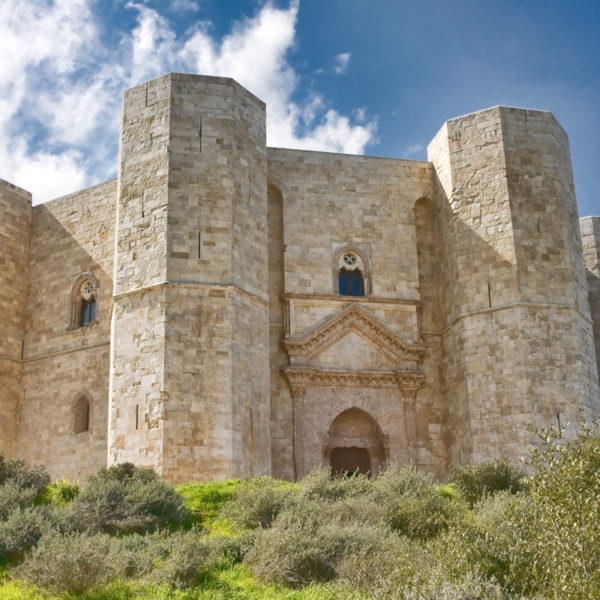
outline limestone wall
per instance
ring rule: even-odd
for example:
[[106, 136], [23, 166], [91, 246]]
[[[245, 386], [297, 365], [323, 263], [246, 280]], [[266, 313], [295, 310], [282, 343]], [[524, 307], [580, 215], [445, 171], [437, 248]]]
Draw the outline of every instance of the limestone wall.
[[[29, 462], [45, 464], [53, 477], [81, 480], [106, 465], [106, 456], [109, 347], [116, 196], [116, 180], [111, 180], [92, 188], [34, 207], [33, 212], [26, 330], [24, 352], [24, 395], [20, 413], [21, 427], [18, 455]], [[73, 327], [71, 321], [70, 297], [73, 286], [82, 273], [92, 273], [98, 282], [97, 319], [84, 327]], [[89, 431], [73, 434], [75, 401], [83, 394], [90, 402]]]
[[600, 217], [594, 216], [580, 219], [580, 226], [583, 245], [583, 255], [589, 293], [589, 299], [590, 311], [593, 322], [593, 326], [597, 366], [600, 372]]
[[[352, 242], [365, 255], [368, 265], [372, 296], [379, 298], [401, 299], [417, 305], [422, 299], [417, 252], [417, 239], [414, 208], [418, 199], [433, 196], [434, 176], [430, 163], [269, 148], [269, 181], [281, 191], [283, 231], [283, 277], [285, 294], [298, 294], [334, 296], [337, 270], [334, 260], [337, 250]], [[443, 432], [446, 416], [437, 362], [440, 354], [439, 342], [430, 341], [424, 363], [427, 385], [417, 394], [418, 464], [425, 469], [440, 472], [446, 463], [446, 442]], [[284, 376], [273, 368], [271, 378], [271, 394], [274, 475], [289, 476], [291, 466], [284, 457], [292, 456], [293, 440], [290, 420], [293, 404]], [[271, 296], [272, 325], [271, 330], [272, 365], [288, 364], [288, 360], [277, 339], [279, 311], [275, 304], [277, 299]], [[401, 334], [414, 340], [414, 332], [411, 328]], [[274, 284], [271, 294], [278, 294], [280, 287]], [[273, 271], [281, 267], [273, 258]]]
[[31, 194], [0, 179], [0, 325], [2, 332], [0, 336], [0, 452], [7, 458], [17, 457], [18, 413], [22, 398], [22, 348], [24, 334], [27, 299], [27, 275], [29, 267], [29, 254], [31, 223]]

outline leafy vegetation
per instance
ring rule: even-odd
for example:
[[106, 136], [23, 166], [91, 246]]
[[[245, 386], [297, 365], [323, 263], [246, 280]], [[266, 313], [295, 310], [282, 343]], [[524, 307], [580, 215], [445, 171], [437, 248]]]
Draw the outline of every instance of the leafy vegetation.
[[183, 484], [173, 489], [152, 471], [127, 464], [104, 469], [81, 486], [65, 481], [50, 484], [43, 468], [30, 469], [20, 461], [0, 461], [0, 597], [7, 600], [76, 599], [98, 600], [173, 599], [232, 599], [457, 600], [591, 600], [600, 597], [600, 438], [595, 430], [584, 428], [578, 438], [567, 441], [551, 430], [540, 432], [540, 446], [527, 460], [528, 476], [505, 460], [453, 468], [448, 484], [438, 485], [411, 467], [391, 463], [374, 481], [360, 475], [332, 478], [328, 469], [318, 468], [300, 483], [292, 484], [264, 477], [251, 480]]

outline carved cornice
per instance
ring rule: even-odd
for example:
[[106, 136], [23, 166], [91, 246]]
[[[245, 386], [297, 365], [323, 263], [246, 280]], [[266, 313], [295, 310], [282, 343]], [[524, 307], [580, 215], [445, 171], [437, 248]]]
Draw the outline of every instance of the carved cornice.
[[413, 361], [420, 361], [425, 352], [425, 346], [421, 344], [408, 344], [388, 328], [368, 311], [358, 304], [352, 302], [326, 321], [302, 336], [285, 338], [284, 342], [290, 358], [297, 357], [308, 359], [337, 341], [353, 330], [367, 338], [371, 343], [397, 363], [404, 360]]
[[338, 294], [319, 294], [297, 293], [288, 293], [281, 296], [284, 301], [304, 300], [320, 302], [321, 301], [330, 301], [348, 303], [359, 303], [368, 305], [373, 304], [377, 304], [396, 305], [400, 308], [406, 308], [420, 305], [420, 301], [412, 299], [404, 299], [375, 296], [341, 296]]
[[286, 367], [284, 371], [294, 392], [298, 387], [303, 389], [309, 386], [346, 387], [399, 388], [411, 391], [418, 390], [424, 381], [425, 377], [421, 371], [361, 371], [326, 369], [322, 369], [314, 367]]

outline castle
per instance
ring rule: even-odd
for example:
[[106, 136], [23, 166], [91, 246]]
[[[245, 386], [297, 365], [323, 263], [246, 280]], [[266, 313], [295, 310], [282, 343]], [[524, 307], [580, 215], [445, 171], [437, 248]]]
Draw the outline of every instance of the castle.
[[535, 439], [527, 425], [564, 427], [568, 421], [596, 418], [600, 407], [597, 359], [600, 355], [600, 217], [578, 219], [567, 135], [549, 112], [497, 107], [447, 121], [428, 147], [428, 162], [292, 150], [265, 147], [265, 104], [231, 79], [171, 73], [126, 91], [123, 103], [118, 178], [32, 208], [31, 194], [4, 181], [0, 185], [0, 452], [46, 465], [52, 476], [81, 480], [104, 465], [127, 461], [153, 467], [171, 482], [268, 474], [287, 479], [301, 478], [318, 463], [376, 473], [387, 458], [413, 462], [420, 469], [441, 477], [451, 464], [506, 455], [516, 460]]

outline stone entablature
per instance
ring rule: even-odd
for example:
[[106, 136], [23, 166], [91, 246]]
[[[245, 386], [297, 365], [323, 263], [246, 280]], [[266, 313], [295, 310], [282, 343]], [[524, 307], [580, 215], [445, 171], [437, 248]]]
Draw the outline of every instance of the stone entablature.
[[290, 479], [303, 476], [319, 463], [377, 472], [387, 459], [408, 461], [441, 477], [452, 463], [506, 455], [515, 461], [536, 440], [527, 428], [597, 417], [599, 410], [597, 356], [600, 348], [599, 217], [578, 220], [566, 133], [548, 112], [496, 107], [447, 121], [428, 147], [428, 162], [266, 148], [264, 103], [230, 79], [172, 73], [128, 90], [124, 96], [118, 178], [33, 208], [29, 193], [0, 180], [0, 427], [0, 452], [47, 465], [54, 478], [82, 479], [104, 465], [125, 460], [151, 466], [172, 481], [270, 474]]

